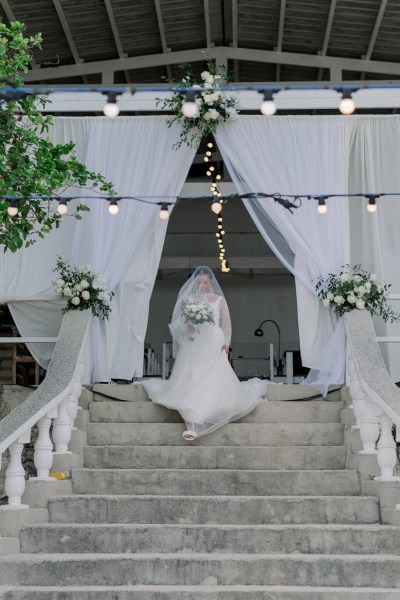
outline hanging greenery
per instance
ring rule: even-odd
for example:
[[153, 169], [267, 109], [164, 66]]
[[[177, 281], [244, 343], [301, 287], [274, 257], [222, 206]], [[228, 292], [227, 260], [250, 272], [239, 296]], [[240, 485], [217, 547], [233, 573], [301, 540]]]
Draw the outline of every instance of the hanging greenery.
[[[39, 109], [49, 102], [48, 98], [27, 96], [11, 102], [0, 101], [0, 196], [49, 196], [61, 193], [72, 186], [80, 188], [85, 187], [99, 190], [108, 196], [113, 195], [112, 184], [107, 182], [102, 175], [88, 170], [73, 154], [74, 143], [58, 144], [52, 143], [46, 134], [52, 122], [52, 116], [43, 114]], [[8, 214], [9, 201], [0, 199], [0, 243], [6, 251], [14, 252], [23, 246], [27, 247], [60, 225], [61, 216], [53, 210], [49, 201], [23, 199], [18, 201], [18, 214], [13, 217]], [[25, 36], [26, 26], [22, 23], [15, 21], [8, 27], [0, 22], [0, 87], [23, 86], [22, 73], [27, 72], [32, 50], [41, 47], [42, 37], [40, 33], [29, 37]], [[90, 209], [86, 206], [81, 204], [76, 207], [75, 219], [82, 219], [80, 212]]]

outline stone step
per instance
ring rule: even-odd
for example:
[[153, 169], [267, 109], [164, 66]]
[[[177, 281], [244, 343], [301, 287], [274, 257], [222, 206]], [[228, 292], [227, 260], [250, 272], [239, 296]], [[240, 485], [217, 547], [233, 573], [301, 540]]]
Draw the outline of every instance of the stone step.
[[21, 533], [21, 551], [28, 553], [133, 553], [170, 552], [218, 553], [239, 551], [244, 553], [313, 554], [399, 554], [400, 527], [379, 525], [214, 525], [116, 524], [47, 524], [26, 526]]
[[[298, 422], [315, 423], [330, 422], [339, 423], [341, 407], [340, 403], [317, 401], [295, 401], [289, 402], [267, 401], [260, 404], [250, 413], [237, 422], [257, 423], [266, 422], [279, 423]], [[135, 402], [131, 403], [114, 401], [115, 402], [98, 402], [90, 404], [90, 421], [95, 422], [141, 422], [148, 423], [157, 422], [175, 423], [183, 422], [178, 412], [150, 402]]]
[[361, 492], [356, 470], [319, 471], [311, 470], [286, 471], [266, 470], [231, 470], [129, 469], [74, 469], [73, 474], [73, 493], [78, 494], [88, 493], [97, 495], [106, 494], [165, 495], [194, 495], [202, 496], [215, 495], [260, 496], [277, 495], [310, 495], [314, 496], [337, 495], [356, 495]]
[[280, 586], [234, 585], [222, 586], [208, 585], [191, 586], [187, 585], [169, 586], [164, 585], [156, 586], [151, 585], [103, 586], [58, 586], [51, 589], [41, 586], [20, 586], [13, 588], [0, 586], [0, 597], [4, 600], [399, 600], [399, 590], [386, 588], [350, 588], [336, 587]]
[[321, 423], [317, 425], [308, 423], [280, 423], [276, 424], [268, 423], [232, 423], [192, 442], [188, 442], [181, 437], [185, 428], [184, 424], [176, 424], [164, 423], [160, 424], [138, 423], [88, 423], [87, 427], [88, 445], [113, 445], [117, 440], [119, 445], [141, 445], [145, 446], [158, 445], [175, 446], [180, 445], [231, 446], [258, 446], [339, 445], [343, 445], [343, 424], [337, 423]]
[[74, 495], [67, 497], [59, 497], [49, 500], [50, 523], [170, 523], [193, 524], [197, 523], [234, 524], [292, 524], [319, 523], [366, 524], [379, 522], [379, 503], [377, 497], [364, 496], [328, 496], [324, 497], [282, 496], [257, 497], [253, 496], [214, 496], [210, 497], [192, 496], [181, 497], [175, 496]]
[[125, 553], [112, 555], [102, 554], [20, 554], [0, 558], [0, 584], [37, 585], [53, 587], [59, 585], [87, 585], [89, 581], [96, 585], [142, 584], [147, 585], [179, 585], [183, 582], [188, 585], [241, 585], [248, 581], [255, 585], [279, 585], [368, 587], [372, 586], [393, 588], [400, 587], [400, 556], [349, 555], [223, 554], [130, 554]]
[[197, 446], [84, 446], [84, 464], [88, 468], [156, 468], [191, 469], [288, 469], [345, 469], [346, 451], [344, 446], [288, 446], [284, 448], [280, 446]]

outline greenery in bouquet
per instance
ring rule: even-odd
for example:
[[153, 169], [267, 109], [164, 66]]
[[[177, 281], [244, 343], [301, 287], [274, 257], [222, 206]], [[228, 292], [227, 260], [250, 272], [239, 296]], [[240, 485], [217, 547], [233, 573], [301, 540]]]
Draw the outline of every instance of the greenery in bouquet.
[[[47, 133], [52, 122], [52, 116], [43, 114], [41, 110], [51, 101], [45, 97], [26, 96], [23, 92], [11, 102], [0, 97], [0, 195], [12, 197], [27, 196], [48, 196], [61, 195], [67, 188], [69, 196], [73, 187], [81, 188], [85, 187], [100, 190], [108, 197], [114, 194], [112, 184], [108, 183], [102, 175], [88, 170], [85, 165], [79, 162], [73, 152], [74, 143], [55, 144], [48, 138]], [[61, 215], [54, 209], [54, 204], [44, 199], [19, 199], [17, 205], [18, 211], [15, 216], [8, 215], [9, 201], [0, 198], [0, 245], [14, 253], [23, 246], [27, 247], [39, 238], [43, 238], [52, 228], [60, 226]], [[22, 73], [28, 72], [28, 66], [32, 58], [31, 54], [34, 49], [41, 49], [42, 37], [40, 33], [29, 37], [25, 36], [26, 26], [16, 20], [8, 26], [0, 22], [0, 87], [23, 87]], [[83, 204], [78, 204], [74, 217], [81, 220], [80, 212], [90, 209]]]
[[237, 116], [239, 107], [238, 101], [234, 94], [219, 89], [230, 84], [231, 78], [228, 70], [223, 67], [218, 67], [213, 61], [207, 61], [207, 69], [201, 73], [201, 81], [197, 82], [190, 64], [184, 63], [179, 65], [184, 74], [180, 80], [172, 80], [168, 82], [178, 88], [191, 88], [200, 90], [195, 99], [198, 109], [198, 115], [192, 118], [186, 117], [181, 110], [185, 99], [185, 92], [175, 91], [169, 99], [156, 98], [156, 105], [174, 113], [166, 122], [169, 127], [175, 123], [181, 123], [182, 129], [179, 140], [174, 144], [173, 148], [178, 148], [184, 143], [190, 146], [194, 146], [200, 142], [203, 137], [213, 135], [221, 122], [227, 122]]
[[211, 306], [206, 302], [202, 301], [196, 302], [184, 301], [181, 305], [181, 313], [186, 323], [194, 325], [199, 325], [205, 323], [214, 323], [214, 314]]
[[380, 282], [376, 274], [371, 274], [364, 270], [359, 264], [352, 267], [345, 265], [339, 274], [329, 274], [327, 278], [319, 277], [316, 282], [315, 289], [324, 306], [333, 310], [340, 316], [352, 310], [367, 310], [373, 315], [380, 315], [384, 321], [396, 322], [400, 320], [400, 314], [396, 313], [388, 304], [387, 299], [391, 285]]
[[80, 265], [75, 269], [72, 268], [58, 256], [56, 267], [53, 271], [57, 273], [59, 277], [54, 283], [56, 296], [67, 299], [67, 305], [62, 312], [64, 313], [70, 310], [81, 310], [90, 309], [94, 316], [98, 316], [104, 319], [108, 319], [111, 309], [110, 304], [111, 300], [114, 295], [105, 279], [98, 273], [91, 270], [91, 266], [87, 264]]

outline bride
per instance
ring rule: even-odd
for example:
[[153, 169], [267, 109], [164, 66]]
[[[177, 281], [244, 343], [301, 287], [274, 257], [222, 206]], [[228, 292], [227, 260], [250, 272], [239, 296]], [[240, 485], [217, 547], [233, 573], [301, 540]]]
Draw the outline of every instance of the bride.
[[175, 363], [169, 380], [154, 379], [137, 382], [143, 385], [152, 401], [178, 411], [186, 423], [187, 429], [183, 434], [184, 439], [191, 441], [249, 413], [263, 400], [268, 382], [256, 378], [245, 382], [240, 382], [231, 367], [227, 356], [231, 339], [231, 323], [228, 307], [222, 291], [214, 275], [209, 267], [202, 266], [197, 268], [191, 277], [180, 290], [169, 327], [173, 338]]

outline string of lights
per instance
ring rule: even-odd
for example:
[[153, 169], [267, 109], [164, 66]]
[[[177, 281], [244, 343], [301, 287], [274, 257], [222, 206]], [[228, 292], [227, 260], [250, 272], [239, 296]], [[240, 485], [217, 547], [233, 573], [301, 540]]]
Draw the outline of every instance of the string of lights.
[[[7, 213], [13, 217], [17, 217], [19, 213], [19, 202], [27, 200], [38, 201], [59, 202], [55, 210], [61, 215], [66, 215], [68, 211], [68, 203], [74, 200], [82, 201], [86, 199], [107, 201], [109, 213], [115, 216], [119, 211], [119, 201], [124, 200], [130, 200], [160, 207], [159, 215], [161, 219], [168, 220], [170, 213], [169, 207], [184, 202], [203, 200], [212, 201], [211, 210], [218, 215], [218, 230], [216, 234], [219, 241], [219, 246], [223, 248], [222, 236], [226, 234], [223, 227], [223, 219], [221, 215], [222, 207], [230, 200], [244, 199], [257, 200], [263, 198], [271, 199], [293, 214], [294, 210], [300, 208], [304, 200], [317, 202], [317, 210], [319, 214], [326, 214], [328, 210], [327, 200], [333, 198], [353, 198], [358, 197], [367, 199], [367, 211], [375, 214], [378, 206], [377, 201], [387, 197], [400, 196], [400, 192], [394, 192], [335, 194], [289, 194], [273, 193], [269, 194], [258, 192], [243, 194], [234, 194], [228, 195], [223, 198], [215, 185], [219, 180], [217, 174], [212, 185], [213, 196], [181, 196], [177, 198], [173, 196], [102, 196], [84, 195], [80, 196], [42, 195], [20, 196], [0, 195], [0, 201], [7, 201]], [[225, 249], [220, 255], [221, 261], [225, 253]]]
[[[14, 87], [10, 81], [3, 78], [0, 82], [5, 86], [0, 88], [0, 102], [11, 102], [28, 97], [46, 96], [50, 94], [61, 93], [101, 93], [107, 98], [103, 108], [104, 114], [111, 119], [117, 117], [121, 110], [118, 104], [118, 97], [128, 93], [132, 95], [143, 92], [180, 92], [184, 98], [182, 109], [183, 114], [188, 118], [195, 118], [199, 112], [195, 101], [198, 95], [203, 92], [212, 91], [214, 87], [168, 87], [164, 86], [140, 87], [106, 87], [102, 86], [86, 87], [48, 87], [44, 86], [32, 87]], [[393, 89], [400, 88], [400, 84], [386, 84], [348, 85], [308, 85], [254, 86], [233, 85], [217, 87], [222, 92], [257, 91], [262, 97], [260, 108], [261, 113], [266, 116], [273, 116], [277, 111], [276, 101], [280, 92], [291, 90], [329, 90], [336, 91], [340, 97], [338, 108], [341, 113], [347, 115], [353, 113], [356, 108], [355, 97], [358, 91], [369, 89]]]
[[[219, 250], [219, 259], [221, 263], [221, 268], [222, 272], [230, 272], [226, 250], [224, 246], [223, 237], [225, 234], [223, 223], [222, 208], [223, 210], [224, 200], [219, 189], [219, 183], [221, 179], [221, 175], [215, 173], [215, 167], [211, 165], [207, 167], [206, 175], [212, 178], [211, 191], [213, 195], [213, 199], [211, 209], [217, 216], [217, 230], [216, 234]], [[203, 160], [207, 163], [212, 161], [212, 150], [214, 146], [213, 142], [209, 141], [207, 144], [207, 149]]]

